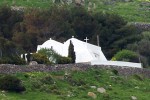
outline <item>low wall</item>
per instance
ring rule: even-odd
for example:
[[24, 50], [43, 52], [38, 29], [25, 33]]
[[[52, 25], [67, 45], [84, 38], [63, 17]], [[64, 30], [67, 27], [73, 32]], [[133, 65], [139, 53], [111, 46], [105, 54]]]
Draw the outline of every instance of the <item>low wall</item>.
[[105, 61], [101, 62], [97, 61], [93, 61], [92, 60], [91, 65], [107, 65], [105, 66], [110, 65], [117, 66], [128, 67], [132, 67], [130, 66], [138, 68], [142, 68], [142, 64], [140, 63], [127, 62], [123, 61]]
[[130, 23], [133, 25], [139, 29], [140, 29], [144, 31], [150, 31], [150, 23], [146, 23], [134, 22], [135, 23]]
[[40, 65], [27, 65], [21, 66], [23, 65], [19, 66], [21, 65], [7, 65], [9, 64], [5, 65], [4, 64], [0, 65], [0, 73], [3, 74], [10, 74], [22, 72], [50, 72], [54, 71], [67, 70], [86, 70], [90, 68], [94, 68], [107, 69], [114, 69], [118, 71], [120, 75], [128, 76], [129, 75], [140, 74], [146, 77], [150, 78], [150, 69], [139, 68], [129, 67], [111, 66], [113, 65], [109, 66], [110, 65], [105, 66], [107, 65], [96, 65], [92, 66], [87, 64], [67, 64], [59, 65], [49, 66], [38, 64]]

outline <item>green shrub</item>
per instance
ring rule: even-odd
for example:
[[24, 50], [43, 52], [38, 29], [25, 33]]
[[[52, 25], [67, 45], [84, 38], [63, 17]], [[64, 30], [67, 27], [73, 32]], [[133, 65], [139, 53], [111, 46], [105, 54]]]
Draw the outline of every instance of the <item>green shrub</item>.
[[118, 75], [118, 70], [114, 69], [111, 71], [116, 75]]
[[31, 87], [32, 90], [40, 89], [43, 84], [39, 81], [37, 80], [32, 80]]
[[141, 75], [136, 74], [132, 76], [134, 77], [134, 78], [138, 80], [143, 81], [144, 79], [145, 78]]
[[44, 48], [40, 50], [39, 49], [38, 53], [45, 56], [49, 58], [49, 61], [54, 63], [61, 64], [67, 64], [72, 62], [72, 61], [70, 57], [63, 57], [57, 53], [52, 49], [46, 49]]
[[51, 63], [48, 58], [44, 55], [38, 53], [34, 53], [33, 55], [32, 53], [32, 57], [33, 59], [31, 60], [36, 61], [37, 61], [38, 64], [51, 64]]
[[11, 57], [4, 57], [0, 58], [0, 64], [12, 64], [21, 65], [26, 64], [25, 60], [17, 56], [13, 56]]
[[57, 59], [61, 57], [61, 56], [52, 49], [43, 48], [39, 50], [38, 53], [43, 55], [47, 57], [48, 57], [50, 62], [57, 63], [58, 62]]
[[63, 57], [56, 52], [52, 49], [48, 49], [44, 48], [40, 50], [39, 49], [38, 54], [40, 54], [47, 57], [48, 59], [49, 57], [49, 61], [54, 63], [61, 64], [67, 64], [72, 62], [71, 58], [69, 57]]
[[109, 94], [108, 93], [104, 93], [106, 94], [103, 94], [103, 100], [110, 100], [111, 99]]
[[0, 78], [0, 89], [10, 91], [17, 92], [21, 92], [26, 90], [24, 86], [21, 85], [21, 80], [16, 77], [8, 75], [1, 77]]
[[57, 59], [57, 63], [60, 64], [68, 64], [72, 62], [71, 58], [67, 57], [60, 57]]
[[10, 64], [22, 65], [26, 64], [25, 60], [17, 56], [14, 56], [10, 58], [12, 61], [12, 63]]
[[7, 57], [4, 57], [0, 58], [0, 64], [11, 64], [12, 62], [13, 61], [9, 58]]
[[39, 91], [44, 92], [50, 93], [52, 90], [48, 87], [50, 86], [43, 84], [45, 85], [41, 85]]
[[85, 83], [84, 81], [80, 79], [78, 80], [79, 79], [75, 79], [70, 75], [65, 75], [64, 78], [70, 85], [75, 86], [81, 86], [86, 85], [86, 81]]
[[47, 76], [43, 77], [40, 81], [45, 84], [54, 84], [54, 81], [52, 77], [50, 76]]
[[117, 61], [122, 61], [135, 62], [139, 62], [139, 58], [137, 53], [134, 52], [129, 50], [124, 50], [120, 51], [116, 54], [114, 56], [112, 59], [112, 60]]
[[61, 92], [59, 90], [55, 89], [51, 91], [53, 93], [57, 95], [61, 95]]

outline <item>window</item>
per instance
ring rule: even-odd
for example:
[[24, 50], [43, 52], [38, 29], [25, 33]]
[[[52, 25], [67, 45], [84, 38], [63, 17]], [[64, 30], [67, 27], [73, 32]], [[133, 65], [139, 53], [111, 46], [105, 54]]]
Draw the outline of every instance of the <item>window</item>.
[[93, 53], [95, 58], [99, 58], [99, 54], [95, 53]]

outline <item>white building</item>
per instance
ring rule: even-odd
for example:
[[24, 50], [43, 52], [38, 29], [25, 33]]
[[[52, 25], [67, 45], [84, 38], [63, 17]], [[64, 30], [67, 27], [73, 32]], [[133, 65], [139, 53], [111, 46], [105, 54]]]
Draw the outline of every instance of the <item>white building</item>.
[[72, 39], [68, 39], [66, 42], [62, 43], [56, 41], [51, 39], [48, 40], [41, 45], [38, 45], [37, 50], [37, 51], [43, 48], [49, 48], [47, 49], [53, 48], [53, 50], [57, 52], [59, 54], [66, 57], [68, 56], [68, 48], [71, 40], [71, 42], [72, 42], [74, 46], [74, 50], [76, 55], [76, 63], [88, 63], [92, 65], [111, 65], [127, 67], [135, 67], [142, 68], [141, 63], [126, 62], [120, 61], [108, 61], [103, 53], [101, 49], [101, 47], [87, 43], [87, 39], [86, 38], [86, 42], [81, 41], [75, 38], [70, 38]]
[[53, 50], [57, 52], [59, 54], [66, 57], [68, 56], [68, 48], [71, 40], [71, 42], [72, 42], [74, 46], [74, 50], [76, 55], [76, 63], [82, 63], [86, 62], [87, 63], [91, 63], [91, 62], [96, 60], [97, 62], [97, 60], [100, 61], [107, 61], [107, 60], [102, 51], [101, 52], [101, 47], [90, 44], [86, 42], [81, 41], [75, 38], [72, 38], [68, 40], [64, 43], [61, 43], [51, 39], [49, 40], [48, 40], [41, 45], [39, 45], [38, 44], [37, 51], [43, 48], [53, 48]]

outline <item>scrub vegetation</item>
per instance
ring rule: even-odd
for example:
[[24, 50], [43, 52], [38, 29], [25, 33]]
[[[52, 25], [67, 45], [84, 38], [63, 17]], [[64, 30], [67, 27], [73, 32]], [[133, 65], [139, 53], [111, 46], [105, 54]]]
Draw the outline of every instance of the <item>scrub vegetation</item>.
[[[14, 92], [7, 90], [4, 91], [2, 88], [0, 94], [0, 99], [7, 100], [11, 99], [12, 100], [22, 100], [20, 99], [29, 100], [93, 100], [93, 97], [89, 96], [88, 97], [88, 92], [93, 92], [96, 96], [95, 100], [130, 100], [131, 96], [135, 96], [137, 99], [142, 100], [149, 100], [150, 96], [150, 85], [150, 79], [146, 78], [141, 75], [136, 75], [125, 77], [126, 76], [121, 76], [117, 74], [117, 71], [112, 70], [92, 69], [92, 68], [86, 71], [82, 71], [73, 69], [74, 70], [69, 71], [47, 72], [46, 73], [40, 72], [20, 73], [12, 74], [11, 76], [15, 77], [21, 81], [23, 87], [25, 87], [26, 91], [19, 93]], [[105, 93], [101, 93], [97, 91], [97, 88], [101, 88], [102, 86], [105, 90]], [[4, 75], [0, 75], [0, 79], [6, 75], [2, 74]]]

